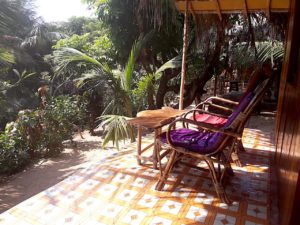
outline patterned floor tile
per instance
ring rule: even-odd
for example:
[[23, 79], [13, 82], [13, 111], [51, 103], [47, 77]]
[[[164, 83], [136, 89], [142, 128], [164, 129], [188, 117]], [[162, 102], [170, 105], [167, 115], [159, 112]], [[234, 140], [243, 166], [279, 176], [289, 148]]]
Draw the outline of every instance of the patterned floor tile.
[[138, 193], [137, 191], [131, 190], [126, 189], [116, 196], [116, 198], [122, 200], [126, 202], [129, 202], [135, 198], [135, 197]]
[[42, 223], [48, 223], [48, 222], [53, 220], [53, 218], [58, 218], [63, 215], [64, 211], [62, 208], [56, 206], [51, 204], [49, 204], [44, 208], [36, 213], [36, 215]]
[[247, 212], [247, 216], [248, 215], [259, 218], [263, 219], [267, 219], [267, 207], [265, 206], [256, 205], [252, 204], [248, 204]]
[[214, 221], [213, 225], [235, 225], [236, 223], [236, 218], [234, 217], [222, 214], [219, 214], [219, 212], [216, 216], [215, 220]]
[[103, 172], [101, 173], [96, 173], [94, 177], [96, 178], [98, 177], [103, 179], [107, 179], [113, 177], [114, 173], [115, 174], [112, 170], [105, 169], [101, 171]]
[[257, 223], [250, 221], [245, 221], [245, 225], [263, 225], [261, 223]]
[[189, 195], [190, 195], [191, 191], [190, 189], [182, 186], [177, 186], [179, 187], [176, 187], [174, 191], [171, 194], [172, 196], [183, 199], [188, 199]]
[[169, 200], [167, 200], [164, 204], [160, 210], [163, 212], [168, 213], [175, 215], [177, 215], [182, 207], [184, 205], [181, 203]]
[[132, 176], [125, 174], [120, 173], [116, 175], [112, 181], [114, 182], [123, 183], [123, 184], [129, 181], [132, 177]]
[[230, 205], [228, 205], [224, 203], [219, 203], [219, 207], [223, 209], [235, 212], [238, 212], [239, 210], [239, 203], [235, 201]]
[[156, 216], [156, 217], [153, 218], [149, 224], [150, 225], [170, 225], [174, 222], [173, 221], [168, 219]]
[[100, 184], [100, 182], [96, 180], [90, 179], [89, 179], [85, 181], [79, 185], [79, 189], [80, 188], [84, 190], [90, 190], [94, 188], [98, 185]]
[[200, 192], [201, 193], [197, 193], [196, 197], [194, 198], [194, 202], [208, 205], [212, 205], [212, 204], [214, 201], [214, 196], [209, 194]]
[[[226, 191], [229, 197], [235, 201], [230, 206], [220, 202], [215, 192], [211, 180], [202, 177], [210, 175], [206, 172], [183, 166], [177, 166], [170, 176], [162, 191], [155, 191], [156, 182], [160, 174], [159, 170], [154, 170], [150, 167], [137, 166], [135, 156], [135, 145], [128, 145], [131, 150], [126, 153], [121, 152], [107, 155], [105, 159], [101, 158], [98, 163], [92, 163], [84, 169], [77, 172], [66, 179], [14, 207], [8, 211], [0, 215], [0, 224], [7, 225], [44, 225], [48, 224], [97, 225], [155, 224], [159, 225], [208, 224], [222, 225], [235, 224], [242, 224], [251, 225], [260, 224], [267, 225], [272, 215], [271, 210], [276, 210], [276, 205], [272, 204], [276, 202], [270, 192], [271, 188], [271, 182], [276, 183], [276, 177], [272, 168], [272, 152], [268, 150], [274, 148], [270, 141], [271, 136], [265, 136], [259, 131], [246, 129], [244, 141], [248, 151], [240, 153], [240, 158], [244, 166], [240, 168], [232, 164], [235, 175], [228, 180]], [[188, 158], [183, 161], [190, 163], [197, 163]], [[203, 162], [200, 166], [206, 166]]]
[[148, 214], [135, 210], [130, 210], [123, 219], [122, 222], [132, 225], [137, 225], [141, 224], [143, 220], [144, 220], [147, 215]]
[[192, 205], [189, 209], [187, 215], [186, 213], [186, 218], [190, 219], [196, 222], [199, 222], [204, 223], [206, 218], [208, 214], [208, 210], [201, 208], [193, 206]]
[[98, 192], [99, 194], [108, 198], [118, 189], [118, 187], [114, 185], [110, 184], [103, 184], [105, 185], [101, 185], [97, 190], [97, 194]]
[[135, 179], [133, 183], [130, 184], [135, 187], [144, 188], [149, 182], [149, 180], [147, 179], [142, 178], [139, 178]]
[[159, 199], [158, 197], [147, 194], [145, 194], [138, 202], [139, 205], [149, 208], [153, 208], [157, 203]]
[[112, 218], [115, 219], [120, 212], [124, 209], [124, 207], [116, 204], [111, 203], [107, 205], [104, 209], [100, 211], [100, 214], [105, 216], [106, 217]]

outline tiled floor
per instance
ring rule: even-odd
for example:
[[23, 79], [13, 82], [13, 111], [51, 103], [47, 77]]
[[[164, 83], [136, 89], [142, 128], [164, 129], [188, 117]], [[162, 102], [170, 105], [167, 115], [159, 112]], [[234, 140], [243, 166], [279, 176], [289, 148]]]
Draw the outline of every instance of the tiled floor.
[[[176, 168], [176, 173], [173, 173], [163, 192], [155, 191], [154, 187], [160, 173], [152, 169], [150, 165], [146, 166], [137, 166], [134, 154], [136, 147], [134, 143], [129, 146], [132, 150], [112, 155], [95, 163], [48, 189], [14, 207], [0, 215], [0, 224], [23, 225], [36, 225], [47, 224], [51, 225], [68, 224], [74, 225], [127, 224], [161, 224], [165, 225], [198, 224], [212, 224], [216, 225], [237, 224], [253, 225], [258, 224], [270, 224], [270, 220], [276, 222], [277, 209], [272, 186], [275, 177], [272, 168], [272, 159], [274, 148], [271, 139], [271, 135], [257, 130], [245, 129], [243, 141], [248, 152], [241, 154], [241, 160], [244, 164], [242, 168], [234, 166], [235, 175], [226, 186], [227, 193], [235, 202], [230, 206], [220, 203], [216, 196], [210, 180], [205, 178], [206, 174], [198, 171], [185, 167]], [[148, 141], [151, 141], [151, 136], [148, 136]]]

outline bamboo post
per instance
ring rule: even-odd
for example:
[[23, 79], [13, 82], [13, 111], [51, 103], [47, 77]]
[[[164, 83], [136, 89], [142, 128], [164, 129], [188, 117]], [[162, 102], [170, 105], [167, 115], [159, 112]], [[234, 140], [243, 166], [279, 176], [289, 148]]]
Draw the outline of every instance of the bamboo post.
[[216, 73], [215, 72], [214, 79], [215, 77], [214, 84], [214, 96], [217, 96], [217, 91], [218, 77]]
[[184, 89], [186, 72], [186, 58], [187, 54], [188, 36], [188, 16], [189, 0], [185, 0], [185, 12], [184, 16], [185, 18], [184, 23], [184, 27], [183, 44], [182, 63], [181, 77], [180, 94], [179, 110], [183, 110], [184, 93]]

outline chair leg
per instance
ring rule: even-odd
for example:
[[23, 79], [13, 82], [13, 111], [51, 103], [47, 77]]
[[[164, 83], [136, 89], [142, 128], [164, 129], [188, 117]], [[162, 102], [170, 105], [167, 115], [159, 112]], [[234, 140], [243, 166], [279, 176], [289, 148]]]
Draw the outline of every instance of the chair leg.
[[238, 167], [242, 167], [242, 163], [240, 161], [238, 153], [239, 151], [239, 147], [241, 144], [242, 143], [241, 140], [233, 140], [232, 144], [229, 151], [229, 154], [231, 158], [232, 162], [234, 162]]
[[155, 190], [161, 191], [164, 186], [165, 183], [171, 170], [172, 170], [175, 160], [176, 156], [176, 151], [174, 150], [172, 150], [170, 157], [164, 171], [160, 177], [160, 178], [157, 184], [156, 185]]
[[224, 162], [225, 170], [226, 173], [231, 176], [234, 176], [234, 172], [231, 166], [230, 162], [224, 153], [223, 151], [221, 154], [221, 155], [222, 162]]
[[232, 154], [231, 153], [232, 161], [237, 165], [235, 166], [242, 167], [242, 164], [239, 158], [240, 145], [241, 146], [243, 147], [242, 144], [241, 140], [239, 140], [235, 143], [234, 148]]
[[238, 140], [237, 146], [238, 144], [238, 150], [242, 152], [246, 152], [246, 151], [243, 145], [242, 140]]
[[216, 170], [212, 161], [208, 160], [205, 160], [209, 168], [211, 177], [217, 194], [221, 201], [225, 203], [230, 205], [232, 202], [228, 197], [223, 186], [222, 181], [221, 183], [222, 178], [221, 174], [217, 174]]

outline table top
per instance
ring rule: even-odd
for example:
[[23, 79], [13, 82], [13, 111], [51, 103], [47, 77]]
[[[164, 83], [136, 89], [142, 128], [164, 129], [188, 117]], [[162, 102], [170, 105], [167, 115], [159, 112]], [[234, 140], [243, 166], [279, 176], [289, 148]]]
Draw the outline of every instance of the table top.
[[162, 109], [152, 110], [148, 110], [142, 111], [138, 113], [136, 118], [130, 119], [128, 121], [129, 124], [137, 126], [141, 126], [149, 128], [153, 128], [153, 129], [161, 127], [170, 123], [178, 116], [182, 115], [184, 113], [188, 111], [186, 110], [179, 110], [168, 107], [163, 107]]

